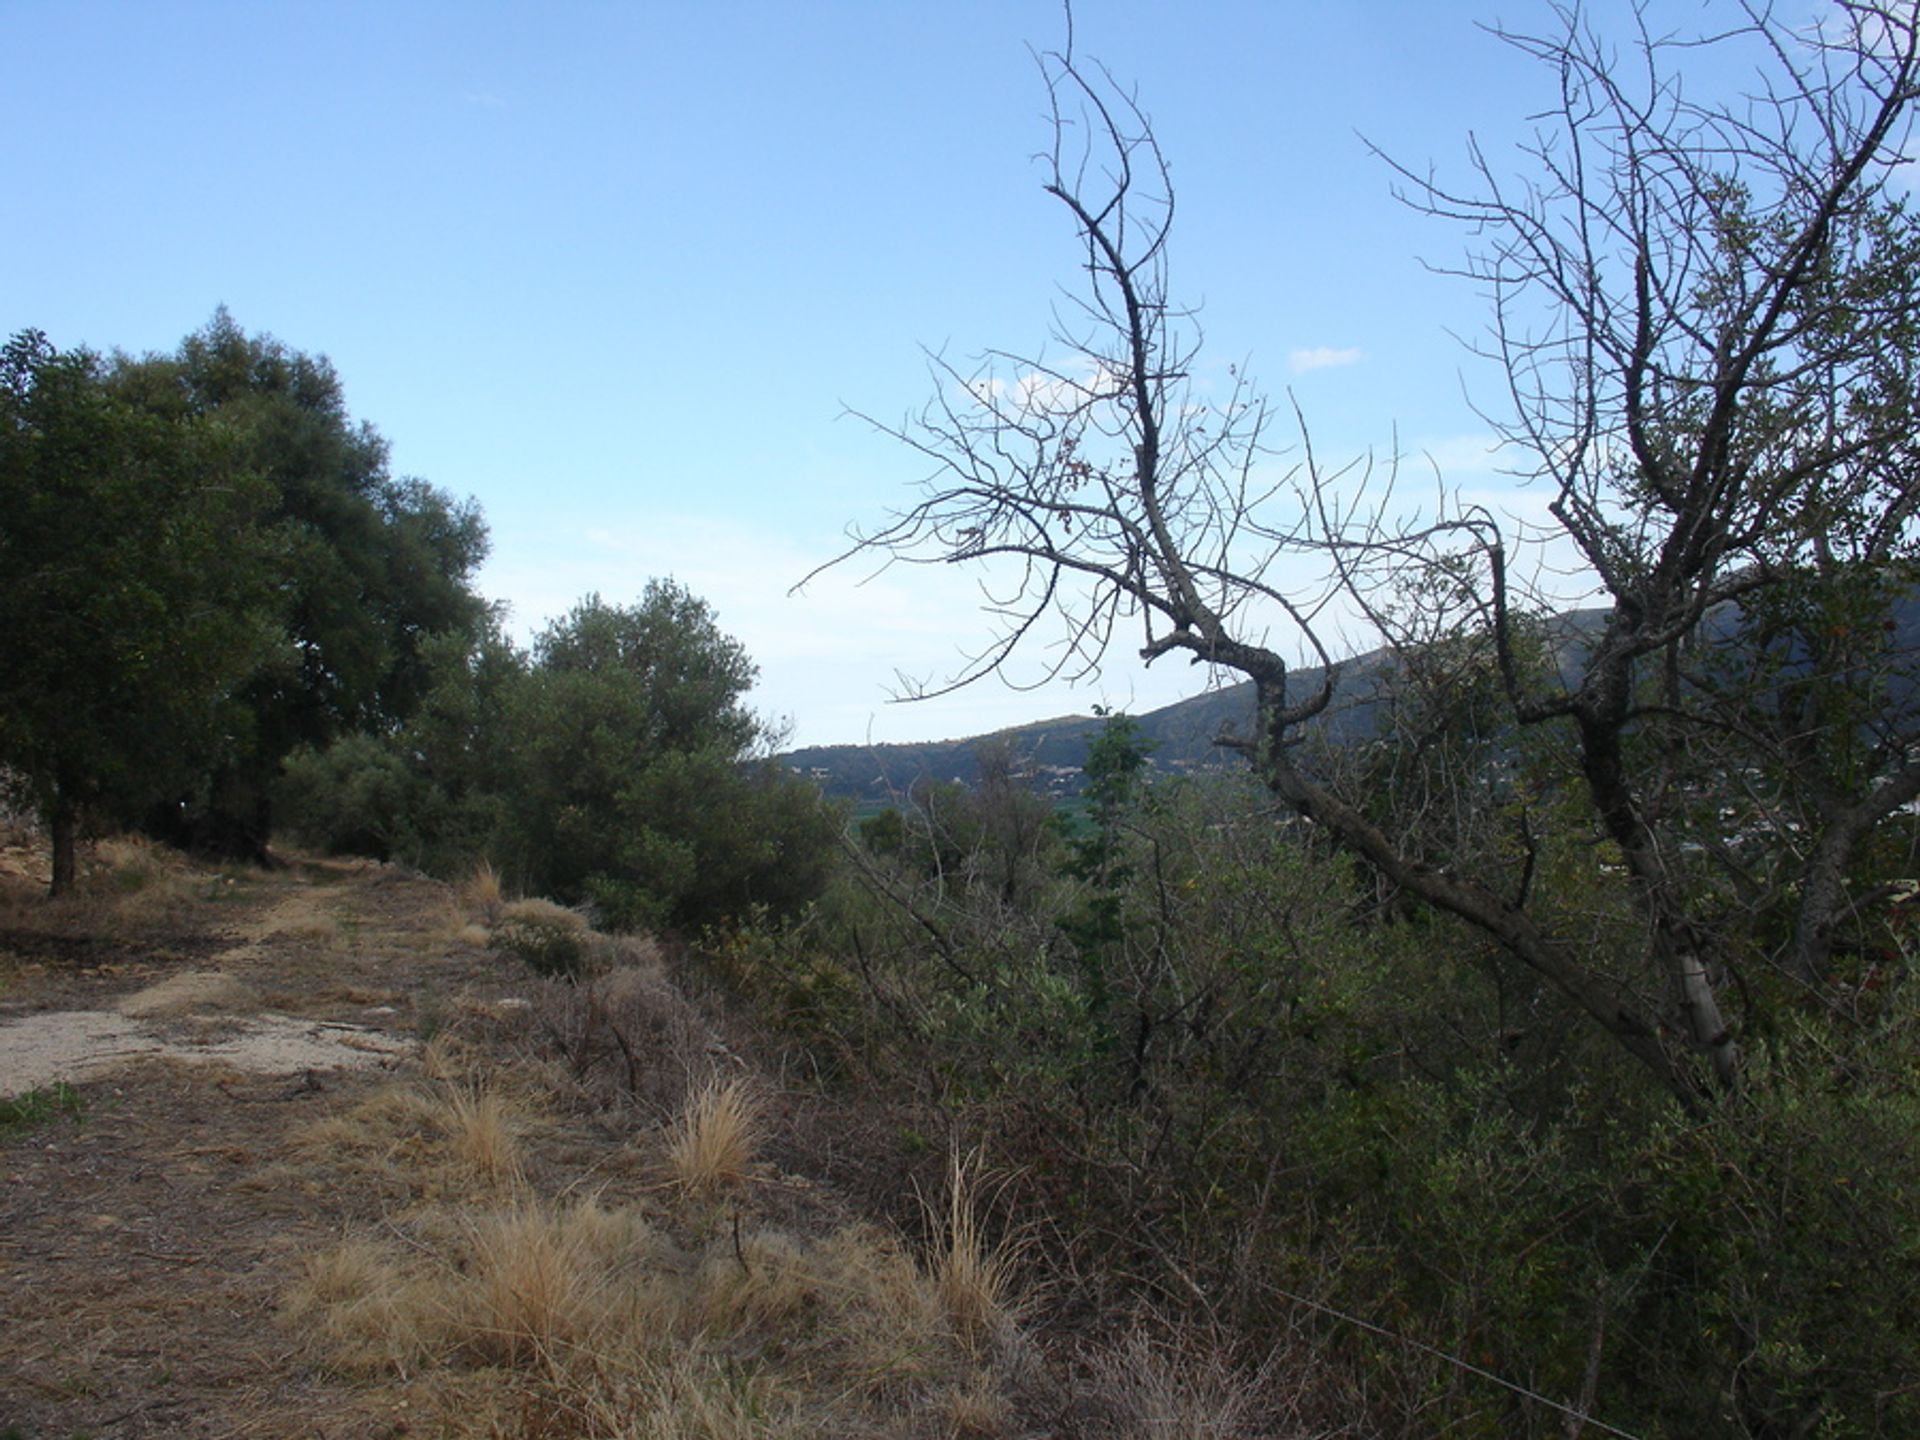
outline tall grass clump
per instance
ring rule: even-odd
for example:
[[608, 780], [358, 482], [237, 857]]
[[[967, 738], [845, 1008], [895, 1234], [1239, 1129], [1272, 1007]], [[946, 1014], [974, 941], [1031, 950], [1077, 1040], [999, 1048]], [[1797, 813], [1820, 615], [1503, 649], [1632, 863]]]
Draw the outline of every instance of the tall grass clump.
[[688, 1196], [704, 1198], [745, 1181], [758, 1143], [762, 1106], [744, 1080], [713, 1077], [692, 1092], [672, 1128], [668, 1151], [668, 1167], [675, 1184]]
[[983, 1218], [994, 1197], [979, 1151], [963, 1154], [956, 1148], [950, 1158], [944, 1196], [927, 1204], [933, 1237], [931, 1271], [936, 1291], [955, 1330], [968, 1344], [976, 1346], [998, 1337], [1015, 1318], [1014, 1281], [1019, 1253], [1018, 1243], [988, 1239]]
[[577, 980], [587, 971], [592, 950], [592, 930], [585, 916], [579, 912], [546, 900], [528, 898], [503, 906], [499, 922], [492, 928], [491, 941], [495, 947], [517, 956], [539, 975]]

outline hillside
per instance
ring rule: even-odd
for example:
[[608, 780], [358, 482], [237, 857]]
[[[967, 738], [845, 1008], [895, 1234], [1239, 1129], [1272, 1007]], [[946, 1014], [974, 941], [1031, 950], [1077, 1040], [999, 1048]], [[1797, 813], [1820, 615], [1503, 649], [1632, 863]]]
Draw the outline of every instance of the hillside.
[[[981, 751], [1003, 745], [1020, 760], [1034, 787], [1062, 800], [1077, 797], [1089, 745], [1103, 723], [1095, 716], [1072, 715], [965, 738], [909, 744], [816, 746], [797, 749], [780, 757], [783, 764], [816, 780], [827, 794], [868, 806], [888, 803], [923, 778], [973, 785], [979, 779]], [[1236, 756], [1214, 743], [1221, 735], [1248, 732], [1254, 703], [1250, 681], [1217, 688], [1133, 717], [1153, 749], [1148, 763], [1159, 774], [1173, 774], [1233, 766]], [[1334, 701], [1311, 732], [1324, 743], [1343, 745], [1372, 734], [1383, 686], [1390, 683], [1393, 653], [1382, 647], [1343, 661], [1336, 668]], [[1556, 658], [1563, 676], [1571, 675], [1588, 637], [1604, 619], [1604, 611], [1582, 609], [1559, 617], [1550, 624], [1558, 639]], [[1290, 694], [1304, 697], [1320, 689], [1325, 669], [1304, 665], [1290, 675]]]
[[[484, 881], [461, 891], [386, 865], [298, 861], [279, 871], [203, 871], [147, 846], [116, 842], [93, 855], [84, 895], [49, 905], [27, 849], [11, 846], [0, 869], [0, 1098], [0, 1326], [0, 1433], [14, 1440], [73, 1436], [694, 1436], [1128, 1434], [1200, 1401], [1157, 1349], [1081, 1350], [1071, 1373], [1047, 1359], [1049, 1340], [1021, 1317], [1012, 1251], [995, 1247], [994, 1188], [937, 1144], [900, 1145], [901, 1118], [782, 1081], [685, 985], [687, 960], [647, 942], [599, 938], [557, 906], [505, 904]], [[505, 947], [531, 955], [584, 955], [592, 978], [577, 985], [538, 977]]]

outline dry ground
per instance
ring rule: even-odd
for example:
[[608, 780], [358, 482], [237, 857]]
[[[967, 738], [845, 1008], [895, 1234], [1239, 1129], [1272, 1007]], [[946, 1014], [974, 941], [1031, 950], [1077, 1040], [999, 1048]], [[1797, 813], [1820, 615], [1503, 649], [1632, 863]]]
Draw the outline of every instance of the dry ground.
[[[367, 1197], [330, 1188], [324, 1166], [285, 1166], [291, 1135], [418, 1067], [418, 1036], [441, 1012], [507, 995], [524, 982], [516, 963], [452, 942], [447, 892], [375, 866], [305, 865], [272, 874], [183, 874], [150, 856], [152, 899], [92, 896], [63, 908], [45, 905], [17, 880], [0, 924], [0, 1023], [28, 1021], [28, 1032], [0, 1032], [0, 1072], [23, 1051], [35, 1016], [117, 1012], [118, 1002], [186, 973], [226, 975], [257, 999], [257, 1012], [369, 1031], [373, 1065], [317, 1069], [306, 1051], [282, 1066], [239, 1068], [230, 1058], [137, 1058], [90, 1076], [80, 1054], [67, 1070], [79, 1106], [0, 1142], [0, 1436], [357, 1435], [380, 1433], [384, 1404], [311, 1362], [305, 1341], [276, 1318], [303, 1256], [338, 1240], [344, 1224], [370, 1211]], [[213, 1048], [252, 1018], [230, 995], [206, 1007], [186, 1006], [159, 1023], [184, 1052]]]
[[1003, 1281], [967, 1230], [931, 1255], [859, 1221], [826, 1185], [792, 1170], [791, 1103], [729, 1050], [677, 988], [653, 947], [593, 938], [600, 981], [579, 987], [542, 979], [486, 943], [502, 903], [375, 864], [298, 862], [278, 871], [209, 872], [125, 842], [104, 850], [78, 900], [44, 902], [30, 855], [0, 852], [0, 1080], [0, 1097], [30, 1092], [44, 1104], [0, 1133], [0, 1437], [702, 1436], [1010, 1434], [1035, 1363], [992, 1289]]
[[[458, 889], [373, 863], [295, 862], [275, 871], [210, 871], [130, 841], [101, 844], [78, 898], [49, 904], [37, 854], [0, 838], [0, 1439], [430, 1436], [503, 1440], [798, 1440], [798, 1436], [1214, 1438], [1282, 1433], [1266, 1395], [1210, 1358], [1135, 1330], [1098, 1349], [1063, 1339], [1050, 1359], [1030, 1328], [1009, 1252], [983, 1224], [995, 1187], [964, 1155], [899, 1158], [898, 1126], [882, 1098], [860, 1104], [771, 1078], [684, 993], [676, 964], [649, 943], [594, 936], [577, 916], [541, 902], [505, 903], [484, 876]], [[542, 979], [495, 944], [583, 944], [585, 980]]]

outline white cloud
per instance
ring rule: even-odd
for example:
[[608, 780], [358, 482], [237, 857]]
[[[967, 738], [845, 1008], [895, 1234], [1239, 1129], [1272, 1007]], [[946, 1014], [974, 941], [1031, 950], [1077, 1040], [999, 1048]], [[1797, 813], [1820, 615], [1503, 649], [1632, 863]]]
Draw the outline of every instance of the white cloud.
[[1344, 367], [1359, 363], [1364, 359], [1364, 352], [1357, 347], [1341, 348], [1320, 347], [1308, 349], [1297, 349], [1290, 352], [1288, 362], [1290, 371], [1296, 375], [1322, 369]]
[[[538, 536], [503, 529], [480, 588], [513, 603], [513, 633], [522, 643], [592, 590], [614, 605], [632, 603], [650, 578], [672, 576], [714, 607], [721, 630], [740, 641], [761, 672], [749, 705], [772, 720], [793, 718], [793, 745], [867, 741], [885, 743], [961, 737], [1112, 705], [1138, 714], [1198, 693], [1208, 685], [1208, 672], [1173, 655], [1148, 668], [1138, 658], [1139, 622], [1122, 622], [1098, 676], [1077, 686], [1039, 682], [1061, 630], [1044, 623], [1017, 654], [1004, 679], [989, 677], [948, 697], [895, 704], [907, 684], [943, 685], [994, 639], [995, 618], [983, 610], [982, 582], [993, 578], [976, 565], [897, 565], [883, 570], [854, 561], [818, 576], [798, 596], [787, 593], [801, 577], [836, 551], [832, 535], [801, 538], [745, 519], [656, 512], [615, 516]], [[1337, 605], [1318, 615], [1324, 635], [1338, 655], [1376, 642], [1363, 635], [1347, 637]], [[1251, 633], [1292, 653], [1299, 645], [1278, 615], [1270, 635], [1252, 612], [1240, 617]], [[1302, 595], [1317, 588], [1312, 575], [1292, 577]]]
[[1016, 416], [1038, 416], [1063, 413], [1085, 404], [1091, 397], [1113, 393], [1120, 388], [1118, 374], [1102, 361], [1084, 355], [1075, 357], [1058, 371], [1029, 370], [1010, 380], [994, 374], [969, 380], [965, 387], [976, 403]]

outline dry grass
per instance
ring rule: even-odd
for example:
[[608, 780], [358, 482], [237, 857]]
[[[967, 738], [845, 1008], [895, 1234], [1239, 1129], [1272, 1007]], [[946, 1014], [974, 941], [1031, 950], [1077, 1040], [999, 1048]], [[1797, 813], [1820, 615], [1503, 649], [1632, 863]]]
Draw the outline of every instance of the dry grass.
[[[662, 1226], [633, 1211], [586, 1201], [566, 1206], [530, 1201], [478, 1215], [441, 1211], [408, 1227], [403, 1244], [352, 1240], [312, 1260], [283, 1308], [288, 1319], [308, 1329], [335, 1365], [362, 1376], [489, 1366], [586, 1424], [566, 1434], [663, 1437], [926, 1433], [916, 1417], [942, 1416], [947, 1434], [988, 1436], [1009, 1434], [1010, 1412], [1000, 1377], [956, 1343], [933, 1288], [909, 1256], [880, 1232], [853, 1226], [813, 1242], [778, 1230], [717, 1237], [696, 1255], [683, 1251]], [[488, 1435], [449, 1415], [435, 1434]]]
[[630, 1329], [644, 1334], [658, 1331], [663, 1305], [645, 1303], [652, 1297], [648, 1288], [624, 1283], [630, 1269], [656, 1247], [650, 1227], [634, 1212], [605, 1210], [592, 1200], [562, 1210], [531, 1205], [471, 1222], [466, 1265], [447, 1282], [446, 1319], [451, 1331], [478, 1359], [508, 1365], [534, 1360], [556, 1365], [580, 1350], [605, 1351]]
[[667, 1161], [673, 1181], [688, 1196], [705, 1198], [745, 1180], [758, 1143], [762, 1107], [743, 1080], [736, 1078], [723, 1081], [715, 1077], [692, 1093], [673, 1127]]
[[1096, 1405], [1108, 1418], [1107, 1432], [1120, 1440], [1246, 1440], [1275, 1434], [1268, 1375], [1236, 1369], [1216, 1337], [1136, 1328], [1114, 1347], [1088, 1357], [1087, 1386]]
[[952, 1325], [971, 1345], [998, 1338], [1011, 1327], [1019, 1308], [1014, 1298], [1014, 1279], [1020, 1250], [1017, 1242], [990, 1243], [983, 1228], [983, 1215], [997, 1194], [978, 1152], [965, 1155], [956, 1150], [951, 1156], [944, 1204], [928, 1206], [936, 1239], [932, 1262], [933, 1280]]
[[619, 1106], [635, 1103], [662, 1116], [677, 1114], [685, 1102], [688, 1076], [705, 1067], [711, 1035], [695, 1008], [666, 977], [652, 944], [622, 939], [609, 943], [614, 966], [587, 983], [549, 979], [532, 991], [532, 1019], [558, 1050], [581, 1093], [600, 1105]]
[[970, 1382], [950, 1390], [946, 1396], [945, 1413], [948, 1434], [957, 1437], [992, 1437], [1006, 1434], [1012, 1422], [1012, 1408], [999, 1378], [988, 1372], [977, 1372]]
[[184, 855], [139, 836], [114, 836], [82, 844], [78, 855], [79, 871], [75, 888], [57, 901], [45, 898], [49, 869], [39, 832], [28, 832], [30, 848], [21, 853], [26, 864], [9, 874], [0, 888], [0, 924], [16, 925], [52, 934], [150, 942], [155, 932], [176, 928], [191, 918], [209, 896], [233, 892], [231, 878], [201, 868]]
[[279, 932], [277, 937], [326, 951], [338, 949], [345, 938], [339, 919], [329, 914], [313, 913], [294, 921]]
[[281, 1316], [322, 1348], [335, 1366], [351, 1374], [406, 1373], [431, 1358], [437, 1338], [435, 1298], [387, 1247], [362, 1239], [348, 1241], [307, 1260], [303, 1275], [285, 1296]]
[[305, 1127], [293, 1136], [294, 1154], [312, 1165], [326, 1164], [356, 1183], [384, 1193], [425, 1189], [437, 1195], [487, 1195], [518, 1190], [524, 1179], [523, 1137], [532, 1122], [524, 1104], [500, 1092], [496, 1084], [480, 1084], [464, 1077], [457, 1065], [443, 1060], [440, 1074], [450, 1077], [433, 1085], [401, 1084], [383, 1087], [348, 1110]]
[[501, 907], [496, 924], [505, 925], [519, 924], [557, 929], [584, 936], [589, 932], [590, 926], [586, 917], [578, 911], [543, 898], [530, 898], [511, 902]]
[[446, 1122], [454, 1155], [487, 1184], [496, 1188], [517, 1186], [522, 1178], [518, 1119], [509, 1104], [497, 1091], [452, 1088], [446, 1098]]
[[459, 903], [466, 914], [474, 917], [484, 925], [493, 925], [500, 919], [504, 901], [500, 877], [489, 862], [483, 859], [479, 862], [466, 880], [460, 884], [457, 891]]
[[[767, 1109], [748, 1076], [708, 1074], [710, 1037], [696, 1010], [669, 980], [653, 944], [594, 936], [577, 911], [526, 901], [500, 905], [497, 921], [580, 936], [594, 947], [594, 971], [573, 981], [543, 980], [519, 1030], [468, 1028], [436, 1036], [423, 1055], [425, 1080], [387, 1088], [305, 1134], [303, 1152], [338, 1181], [365, 1174], [379, 1201], [380, 1225], [311, 1260], [284, 1310], [357, 1385], [405, 1384], [420, 1431], [459, 1440], [510, 1435], [705, 1440], [791, 1440], [818, 1435], [1003, 1437], [1018, 1433], [1006, 1333], [1013, 1323], [1010, 1250], [988, 1244], [981, 1225], [994, 1197], [975, 1159], [958, 1159], [935, 1220], [939, 1252], [918, 1257], [890, 1233], [843, 1220], [756, 1159], [766, 1139]], [[618, 1164], [554, 1118], [571, 1110], [629, 1130]], [[514, 1047], [548, 1041], [546, 1073], [486, 1038]], [[665, 1127], [635, 1121], [633, 1101], [666, 1108], [678, 1101]]]

